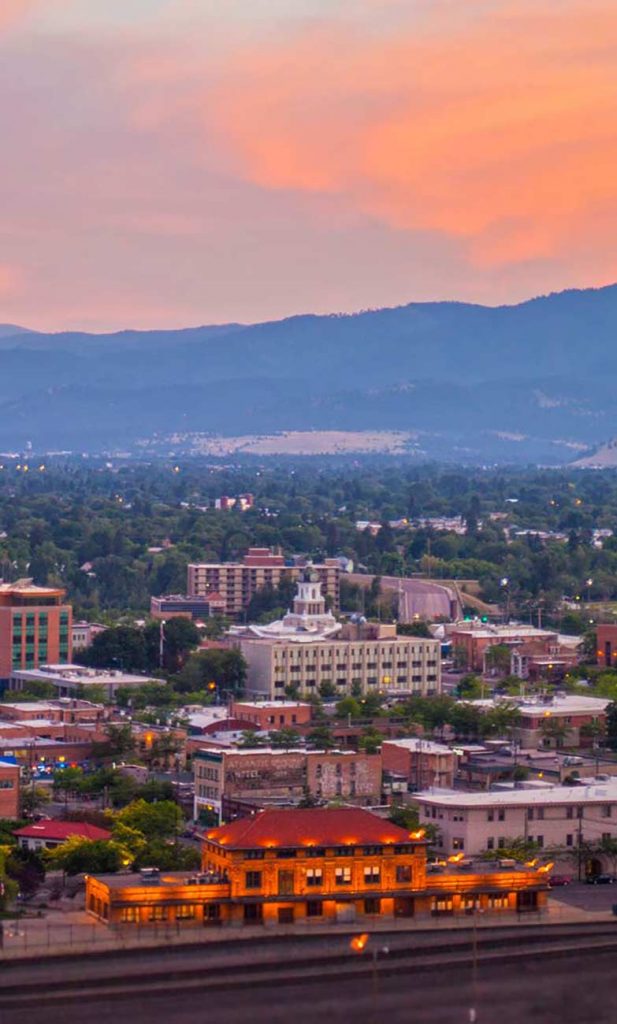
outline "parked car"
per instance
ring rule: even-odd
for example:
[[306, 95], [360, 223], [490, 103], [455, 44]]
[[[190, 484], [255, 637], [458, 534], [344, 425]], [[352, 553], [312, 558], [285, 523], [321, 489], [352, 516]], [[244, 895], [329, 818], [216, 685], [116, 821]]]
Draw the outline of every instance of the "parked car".
[[587, 884], [597, 885], [616, 884], [617, 882], [617, 877], [613, 875], [601, 873], [603, 874], [589, 875], [586, 880]]
[[573, 880], [571, 876], [557, 874], [553, 874], [550, 878], [550, 883], [551, 887], [566, 886], [572, 883]]

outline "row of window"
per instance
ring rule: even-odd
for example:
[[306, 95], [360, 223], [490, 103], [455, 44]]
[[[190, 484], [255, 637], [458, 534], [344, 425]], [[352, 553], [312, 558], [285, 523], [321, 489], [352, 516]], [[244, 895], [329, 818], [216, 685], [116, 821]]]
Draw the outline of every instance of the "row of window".
[[[324, 872], [322, 867], [306, 868], [305, 873], [307, 887], [322, 887], [324, 883]], [[363, 867], [363, 879], [365, 885], [379, 885], [381, 881], [381, 871], [379, 865], [368, 865]], [[352, 866], [341, 866], [334, 869], [334, 881], [336, 886], [346, 886], [352, 884]], [[262, 890], [262, 872], [258, 870], [250, 870], [245, 872], [245, 886], [247, 890]], [[280, 872], [279, 877], [279, 894], [291, 894], [294, 890], [294, 883], [293, 872]], [[397, 865], [395, 875], [397, 884], [410, 884], [412, 880], [412, 870], [410, 865]]]

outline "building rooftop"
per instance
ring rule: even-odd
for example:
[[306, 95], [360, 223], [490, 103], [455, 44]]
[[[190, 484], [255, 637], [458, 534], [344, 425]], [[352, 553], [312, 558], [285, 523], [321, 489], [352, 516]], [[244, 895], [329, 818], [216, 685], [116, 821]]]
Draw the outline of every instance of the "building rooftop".
[[234, 706], [239, 706], [256, 710], [261, 709], [269, 709], [309, 707], [312, 706], [307, 702], [282, 700], [251, 701], [240, 699], [234, 700]]
[[444, 744], [440, 744], [435, 742], [417, 737], [409, 737], [405, 738], [384, 739], [384, 744], [393, 745], [418, 753], [441, 755], [453, 754], [453, 750]]
[[617, 800], [617, 779], [594, 785], [556, 786], [546, 789], [515, 789], [510, 791], [496, 790], [469, 793], [459, 791], [435, 789], [414, 794], [414, 801], [448, 807], [472, 809], [499, 805], [508, 806], [525, 806], [532, 803], [558, 805], [570, 804], [577, 805], [588, 803], [605, 803]]
[[74, 683], [86, 686], [113, 682], [118, 685], [135, 684], [141, 684], [160, 681], [147, 676], [129, 673], [114, 669], [106, 669], [90, 668], [79, 665], [78, 664], [46, 664], [37, 669], [17, 669], [12, 672], [12, 676], [19, 679], [47, 681], [53, 683]]
[[110, 840], [111, 832], [94, 825], [82, 822], [71, 822], [50, 820], [42, 821], [28, 825], [16, 830], [13, 834], [18, 837], [38, 839], [45, 841], [63, 841], [72, 836], [78, 836], [88, 840]]
[[380, 818], [368, 811], [354, 808], [340, 808], [318, 809], [305, 809], [281, 810], [269, 809], [248, 818], [240, 819], [206, 833], [206, 838], [230, 849], [248, 849], [258, 847], [284, 847], [341, 846], [406, 843], [421, 840], [419, 836]]
[[555, 697], [548, 700], [512, 697], [508, 697], [493, 699], [480, 699], [466, 702], [482, 710], [488, 710], [498, 707], [511, 706], [516, 708], [521, 716], [535, 716], [541, 714], [546, 716], [568, 714], [601, 714], [610, 703], [610, 699], [573, 695], [567, 695], [562, 697]]

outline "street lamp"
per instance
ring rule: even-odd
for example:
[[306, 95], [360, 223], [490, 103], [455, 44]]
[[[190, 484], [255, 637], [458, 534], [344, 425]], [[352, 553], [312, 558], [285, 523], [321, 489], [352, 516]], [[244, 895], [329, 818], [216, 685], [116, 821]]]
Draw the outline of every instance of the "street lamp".
[[[372, 960], [372, 978], [373, 1000], [373, 1016], [374, 1024], [379, 1024], [380, 1020], [378, 1009], [379, 986], [378, 965], [378, 960], [379, 954], [388, 955], [390, 950], [387, 945], [380, 947], [375, 945], [371, 950]], [[369, 933], [363, 933], [352, 938], [350, 942], [350, 949], [356, 953], [362, 953], [366, 950], [370, 940]]]

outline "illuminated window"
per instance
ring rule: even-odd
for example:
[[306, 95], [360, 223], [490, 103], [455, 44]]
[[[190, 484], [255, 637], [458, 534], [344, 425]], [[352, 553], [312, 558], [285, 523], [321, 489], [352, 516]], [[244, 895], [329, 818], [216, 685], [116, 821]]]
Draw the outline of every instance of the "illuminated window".
[[367, 885], [379, 884], [380, 880], [380, 871], [379, 866], [375, 865], [364, 867], [364, 883]]
[[168, 917], [168, 908], [164, 906], [158, 906], [156, 905], [149, 908], [148, 915], [148, 920], [151, 922], [166, 921]]
[[306, 881], [308, 886], [321, 886], [323, 883], [323, 872], [321, 868], [310, 868], [306, 870]]
[[135, 922], [139, 921], [139, 907], [126, 907], [122, 909], [121, 916], [121, 921], [124, 923]]
[[176, 907], [176, 920], [190, 920], [195, 918], [195, 907], [191, 905], [184, 905]]
[[335, 870], [335, 881], [337, 885], [347, 885], [351, 883], [351, 867], [337, 867]]

